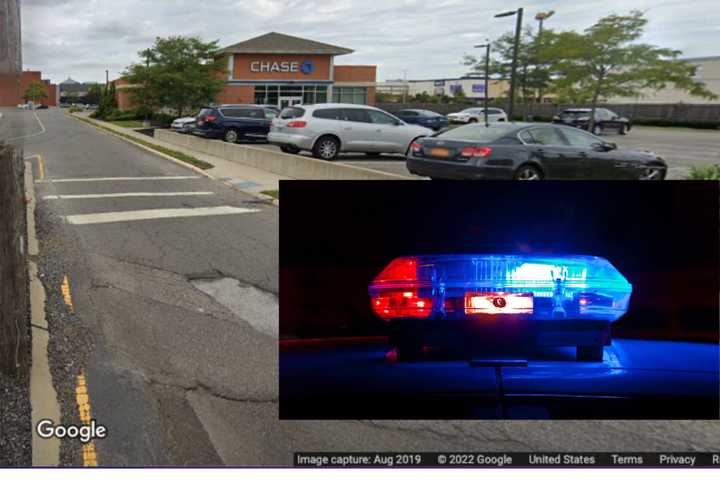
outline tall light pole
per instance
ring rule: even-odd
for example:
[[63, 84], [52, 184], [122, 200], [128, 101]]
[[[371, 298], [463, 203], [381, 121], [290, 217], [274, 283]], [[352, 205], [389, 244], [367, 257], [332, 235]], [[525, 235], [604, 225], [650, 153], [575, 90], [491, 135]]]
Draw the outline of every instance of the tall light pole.
[[409, 87], [407, 79], [407, 69], [403, 69], [403, 104], [407, 103], [406, 102], [409, 89]]
[[[544, 21], [551, 17], [556, 12], [553, 10], [546, 12], [540, 12], [534, 17], [539, 23], [538, 33], [536, 41], [536, 56], [542, 44], [542, 40], [541, 39], [543, 31], [543, 27]], [[538, 90], [538, 103], [542, 102], [543, 89], [542, 84]]]
[[542, 34], [543, 28], [543, 22], [547, 19], [551, 17], [556, 12], [553, 10], [551, 10], [547, 12], [541, 12], [536, 15], [535, 18], [539, 23], [538, 37], [538, 41], [539, 40]]
[[516, 82], [517, 59], [520, 41], [520, 37], [522, 29], [523, 8], [520, 8], [515, 11], [510, 11], [501, 13], [495, 15], [495, 18], [501, 18], [516, 15], [516, 20], [515, 39], [514, 44], [513, 55], [511, 67], [511, 79], [509, 97], [508, 115], [510, 122], [513, 119]]
[[488, 107], [489, 99], [489, 60], [491, 43], [487, 42], [489, 43], [482, 45], [476, 45], [475, 48], [486, 48], [485, 65], [485, 84], [484, 88], [485, 92], [484, 101], [484, 115], [486, 129], [489, 126]]

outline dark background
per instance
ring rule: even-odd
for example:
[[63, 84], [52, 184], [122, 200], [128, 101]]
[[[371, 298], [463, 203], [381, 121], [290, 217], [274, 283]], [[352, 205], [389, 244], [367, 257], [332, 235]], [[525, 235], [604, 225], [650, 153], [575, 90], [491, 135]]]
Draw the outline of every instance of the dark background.
[[284, 338], [384, 335], [384, 323], [371, 314], [367, 284], [393, 259], [403, 255], [470, 253], [542, 253], [598, 255], [607, 258], [634, 285], [630, 311], [614, 324], [614, 336], [718, 342], [718, 308], [719, 190], [717, 182], [550, 182], [528, 183], [497, 182], [363, 181], [281, 181], [283, 203], [280, 222], [280, 334]]

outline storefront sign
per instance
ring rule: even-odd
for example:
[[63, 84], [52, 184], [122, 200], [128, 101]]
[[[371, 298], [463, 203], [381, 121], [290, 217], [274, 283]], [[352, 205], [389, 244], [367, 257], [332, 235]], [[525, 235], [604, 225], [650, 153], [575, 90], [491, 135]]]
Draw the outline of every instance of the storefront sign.
[[254, 61], [250, 63], [250, 70], [253, 72], [283, 72], [285, 73], [290, 72], [292, 73], [301, 72], [306, 75], [313, 73], [315, 69], [313, 62], [309, 60], [306, 60], [301, 63], [297, 61], [282, 61], [278, 62], [262, 61]]
[[441, 87], [445, 86], [445, 81], [443, 80], [435, 80], [434, 82], [434, 86], [437, 87]]
[[473, 84], [472, 87], [472, 92], [475, 93], [484, 93], [485, 91], [485, 85], [483, 84]]

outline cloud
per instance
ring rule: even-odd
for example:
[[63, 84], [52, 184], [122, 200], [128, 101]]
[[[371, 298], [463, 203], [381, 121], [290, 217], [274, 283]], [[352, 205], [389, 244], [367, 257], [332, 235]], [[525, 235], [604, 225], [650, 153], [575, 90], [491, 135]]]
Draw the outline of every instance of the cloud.
[[[487, 0], [480, 2], [468, 0], [333, 0], [214, 0], [210, 2], [186, 0], [23, 0], [24, 68], [42, 70], [47, 77], [59, 82], [68, 77], [89, 81], [103, 81], [107, 68], [114, 78], [137, 59], [137, 52], [150, 45], [157, 36], [180, 35], [197, 35], [206, 40], [218, 40], [225, 46], [271, 31], [276, 31], [352, 48], [356, 53], [336, 59], [338, 64], [379, 64], [379, 79], [400, 78], [406, 69], [410, 78], [453, 77], [467, 72], [461, 61], [463, 55], [473, 53], [473, 44], [497, 37], [514, 26], [512, 18], [493, 18], [493, 14], [516, 7], [503, 0]], [[643, 41], [682, 50], [685, 56], [720, 55], [720, 49], [717, 45], [717, 26], [720, 22], [720, 4], [715, 0], [695, 0], [689, 9], [687, 2], [676, 0], [636, 0], [632, 2], [583, 0], [565, 2], [557, 1], [535, 1], [525, 14], [525, 24], [532, 24], [534, 15], [539, 11], [556, 10], [556, 14], [545, 23], [548, 28], [583, 30], [600, 17], [613, 13], [624, 13], [633, 8], [645, 10], [650, 21]]]

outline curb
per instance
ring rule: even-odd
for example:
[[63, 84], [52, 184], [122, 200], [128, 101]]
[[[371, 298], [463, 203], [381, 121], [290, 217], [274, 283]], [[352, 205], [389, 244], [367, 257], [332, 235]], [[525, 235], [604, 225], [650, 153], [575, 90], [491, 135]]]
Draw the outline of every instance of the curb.
[[[48, 419], [57, 425], [61, 422], [60, 409], [49, 366], [48, 353], [49, 333], [45, 310], [46, 294], [44, 287], [38, 276], [37, 262], [29, 261], [28, 268], [30, 283], [30, 300], [32, 339], [32, 364], [30, 376], [30, 393], [32, 433], [32, 467], [58, 466], [60, 461], [60, 440], [56, 438], [44, 439], [39, 436], [35, 427], [41, 420]], [[28, 244], [30, 248], [29, 255], [34, 256], [39, 255], [34, 219], [36, 202], [34, 190], [34, 179], [30, 162], [25, 162], [25, 193], [27, 201], [26, 211], [28, 219], [27, 228]]]
[[[116, 134], [121, 132], [116, 132], [112, 131], [112, 127], [105, 127], [111, 130], [100, 128], [105, 122], [102, 123], [93, 119], [87, 118], [86, 120], [94, 127], [104, 133], [110, 134], [135, 146], [159, 157], [170, 161], [204, 176], [230, 187], [235, 190], [271, 203], [275, 206], [280, 207], [279, 201], [270, 196], [255, 192], [246, 190], [239, 188], [230, 182], [217, 178], [206, 171], [177, 159], [171, 156], [164, 154], [144, 145], [138, 143]], [[74, 114], [65, 114], [82, 123], [87, 123]]]

